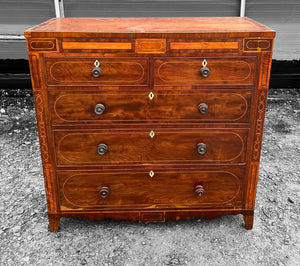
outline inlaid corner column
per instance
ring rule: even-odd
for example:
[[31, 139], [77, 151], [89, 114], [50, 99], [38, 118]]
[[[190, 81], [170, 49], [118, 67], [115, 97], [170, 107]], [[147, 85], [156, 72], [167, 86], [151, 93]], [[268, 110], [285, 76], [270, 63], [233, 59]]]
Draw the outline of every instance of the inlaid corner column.
[[33, 93], [35, 104], [36, 116], [38, 128], [39, 139], [40, 145], [41, 157], [43, 164], [43, 170], [47, 200], [48, 213], [59, 213], [58, 200], [57, 185], [56, 181], [53, 157], [51, 154], [52, 149], [50, 145], [51, 142], [50, 137], [50, 123], [47, 119], [48, 115], [47, 114], [48, 110], [44, 107], [47, 106], [47, 94], [42, 87], [42, 73], [40, 69], [40, 58], [38, 53], [29, 53], [29, 62], [31, 73], [35, 73], [35, 75], [32, 75], [32, 83]]
[[244, 219], [247, 229], [252, 228], [253, 222], [253, 212], [255, 205], [255, 201], [257, 184], [259, 169], [259, 165], [261, 150], [264, 123], [266, 107], [271, 64], [272, 54], [271, 52], [260, 52], [259, 57], [261, 62], [259, 72], [259, 76], [258, 81], [257, 88], [254, 93], [253, 107], [254, 105], [252, 116], [255, 116], [253, 120], [255, 124], [251, 133], [250, 138], [252, 138], [252, 145], [249, 151], [249, 163], [246, 180], [244, 193], [243, 208], [252, 212], [250, 214], [244, 215]]

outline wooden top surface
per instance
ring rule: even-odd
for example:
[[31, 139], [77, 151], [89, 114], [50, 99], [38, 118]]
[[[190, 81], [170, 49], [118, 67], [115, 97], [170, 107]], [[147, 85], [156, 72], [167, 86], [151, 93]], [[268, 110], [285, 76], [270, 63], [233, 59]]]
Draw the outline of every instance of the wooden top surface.
[[52, 19], [30, 29], [25, 32], [26, 37], [32, 36], [41, 37], [74, 37], [76, 32], [76, 37], [99, 37], [108, 35], [126, 34], [141, 35], [181, 34], [224, 34], [243, 33], [247, 36], [251, 33], [261, 33], [271, 37], [275, 35], [275, 32], [269, 28], [255, 21], [248, 18], [232, 17], [175, 17], [171, 18], [64, 18]]

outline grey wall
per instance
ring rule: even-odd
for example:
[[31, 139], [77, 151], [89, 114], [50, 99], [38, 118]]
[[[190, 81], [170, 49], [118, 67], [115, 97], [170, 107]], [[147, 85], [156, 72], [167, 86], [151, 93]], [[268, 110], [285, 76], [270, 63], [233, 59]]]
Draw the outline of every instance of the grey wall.
[[246, 16], [254, 19], [274, 29], [277, 33], [274, 45], [274, 52], [273, 57], [274, 59], [285, 60], [300, 59], [300, 0], [283, 0], [285, 1], [277, 0], [247, 0], [246, 9]]
[[94, 0], [79, 1], [75, 0], [64, 0], [65, 12], [66, 17], [112, 17], [157, 17], [196, 16], [238, 16], [239, 14], [240, 0], [194, 0], [190, 1], [180, 0], [154, 0], [150, 1], [144, 0], [104, 0], [100, 1]]
[[27, 59], [26, 46], [25, 40], [10, 40], [4, 36], [8, 35], [22, 35], [25, 30], [29, 28], [53, 17], [55, 17], [54, 0], [0, 0], [0, 59], [20, 59], [24, 58]]
[[0, 34], [21, 34], [26, 29], [40, 23], [53, 17], [55, 17], [54, 2], [53, 0], [0, 0]]
[[[240, 0], [194, 0], [190, 1], [178, 0], [154, 0], [150, 1], [146, 0], [64, 0], [64, 11], [66, 17], [156, 17], [167, 16], [171, 17], [182, 16], [239, 16], [240, 4]], [[277, 35], [274, 48], [274, 54], [273, 58], [283, 60], [300, 59], [300, 0], [246, 0], [246, 16], [254, 19], [272, 28], [277, 31]], [[0, 58], [27, 58], [25, 42], [21, 41], [1, 40], [1, 35], [8, 34], [22, 35], [25, 29], [40, 23], [53, 17], [55, 17], [55, 13], [53, 0], [0, 0]]]

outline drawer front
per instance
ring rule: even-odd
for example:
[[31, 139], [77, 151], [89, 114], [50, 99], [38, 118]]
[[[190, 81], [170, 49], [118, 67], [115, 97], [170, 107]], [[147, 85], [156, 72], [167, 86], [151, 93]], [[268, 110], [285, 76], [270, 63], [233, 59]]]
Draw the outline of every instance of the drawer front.
[[136, 208], [159, 208], [210, 207], [241, 207], [243, 181], [242, 176], [244, 172], [244, 168], [233, 168], [227, 170], [153, 170], [154, 175], [150, 178], [149, 171], [132, 171], [128, 170], [124, 171], [106, 172], [85, 172], [81, 171], [71, 172], [58, 172], [60, 191], [61, 210], [88, 209], [113, 209]]
[[216, 91], [179, 91], [175, 92], [169, 91], [153, 91], [152, 100], [149, 91], [135, 92], [69, 92], [49, 91], [49, 98], [52, 124], [87, 123], [103, 123], [126, 122], [155, 122], [159, 121], [170, 122], [193, 122], [197, 123], [206, 122], [249, 122], [252, 93], [251, 91], [226, 90]]
[[134, 130], [94, 130], [77, 132], [75, 131], [54, 131], [57, 165], [114, 165], [129, 164], [152, 163], [179, 163], [183, 164], [204, 163], [245, 163], [246, 140], [247, 142], [248, 129], [167, 129], [141, 130], [138, 129]]
[[[47, 84], [50, 85], [121, 85], [144, 85], [148, 84], [148, 60], [144, 58], [99, 58], [95, 57], [91, 58], [77, 57], [69, 57], [65, 58], [61, 57], [46, 57], [45, 59], [47, 78]], [[101, 69], [101, 73], [99, 77], [95, 77], [97, 73], [93, 72], [96, 66]]]
[[[256, 57], [252, 56], [250, 57], [209, 58], [166, 58], [156, 59], [154, 64], [155, 70], [155, 74], [154, 83], [157, 85], [253, 85], [254, 83], [256, 61]], [[208, 70], [208, 72], [201, 74], [201, 70], [205, 65]]]

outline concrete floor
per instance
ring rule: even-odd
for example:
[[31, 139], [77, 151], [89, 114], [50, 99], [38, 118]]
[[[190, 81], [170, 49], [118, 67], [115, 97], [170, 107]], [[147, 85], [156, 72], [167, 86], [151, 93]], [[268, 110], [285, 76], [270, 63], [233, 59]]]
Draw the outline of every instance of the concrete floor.
[[109, 221], [92, 222], [81, 219], [61, 219], [61, 225], [58, 233], [49, 233], [48, 226], [43, 178], [34, 108], [30, 93], [23, 93], [21, 97], [10, 96], [7, 91], [3, 91], [0, 100], [0, 222], [0, 265], [152, 265], [294, 265], [300, 265], [300, 131], [300, 90], [270, 90], [267, 108], [256, 202], [254, 229], [249, 231], [244, 228], [242, 216], [225, 216], [209, 221], [196, 218], [188, 221], [183, 221], [160, 223], [136, 223]]

